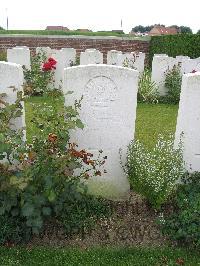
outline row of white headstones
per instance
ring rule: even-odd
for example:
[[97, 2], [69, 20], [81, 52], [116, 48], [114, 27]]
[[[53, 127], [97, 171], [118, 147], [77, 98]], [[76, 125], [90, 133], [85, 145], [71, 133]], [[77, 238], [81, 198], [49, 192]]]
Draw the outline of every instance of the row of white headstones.
[[[125, 163], [126, 159], [127, 146], [134, 137], [137, 101], [138, 82], [139, 72], [125, 67], [98, 64], [94, 65], [84, 65], [65, 68], [63, 75], [63, 91], [65, 95], [65, 105], [73, 105], [75, 101], [79, 99], [83, 96], [80, 113], [80, 118], [83, 122], [85, 126], [83, 130], [79, 129], [71, 132], [71, 141], [77, 143], [80, 149], [85, 149], [97, 156], [99, 150], [102, 150], [107, 157], [105, 165], [106, 173], [102, 173], [102, 176], [90, 179], [89, 184], [89, 188], [95, 193], [106, 197], [119, 199], [124, 198], [129, 190], [129, 183], [126, 176], [122, 170], [121, 163]], [[184, 158], [186, 165], [186, 169], [190, 171], [200, 171], [200, 139], [199, 135], [200, 129], [200, 72], [183, 75], [183, 79], [181, 93], [177, 123], [175, 141], [175, 146], [179, 141], [183, 131], [182, 137]], [[22, 66], [18, 64], [7, 62], [0, 62], [0, 93], [6, 93], [7, 95], [5, 100], [9, 103], [13, 103], [16, 99], [16, 95], [17, 91], [23, 90], [23, 73]], [[25, 126], [25, 111], [22, 116], [14, 122], [14, 128], [19, 129]], [[67, 91], [75, 92], [66, 96]], [[121, 160], [119, 153], [121, 148]]]
[[[49, 47], [36, 47], [36, 53], [42, 52], [46, 54], [47, 58], [52, 57], [57, 61], [55, 73], [54, 77], [55, 81], [54, 85], [56, 89], [62, 88], [63, 80], [62, 80], [64, 68], [68, 67], [76, 63], [76, 50], [73, 48], [63, 48], [59, 50], [53, 49]], [[144, 71], [145, 54], [141, 52], [137, 53], [137, 54], [133, 52], [129, 53], [123, 53], [120, 51], [112, 50], [107, 53], [107, 64], [112, 65], [123, 66], [125, 63], [127, 67], [133, 68], [137, 70], [141, 73]], [[30, 49], [25, 46], [18, 46], [7, 50], [7, 61], [10, 62], [19, 64], [24, 65], [27, 69], [31, 69], [31, 56]], [[97, 64], [103, 64], [103, 54], [99, 50], [93, 49], [86, 49], [85, 51], [80, 53], [80, 65]]]
[[167, 94], [167, 89], [165, 86], [165, 82], [166, 74], [168, 70], [172, 70], [173, 67], [179, 65], [181, 74], [186, 74], [190, 73], [195, 70], [196, 71], [200, 71], [200, 56], [199, 58], [191, 59], [190, 57], [186, 56], [176, 56], [176, 58], [171, 57], [165, 54], [157, 54], [153, 56], [152, 67], [152, 75], [151, 79], [157, 84], [159, 94], [162, 96]]

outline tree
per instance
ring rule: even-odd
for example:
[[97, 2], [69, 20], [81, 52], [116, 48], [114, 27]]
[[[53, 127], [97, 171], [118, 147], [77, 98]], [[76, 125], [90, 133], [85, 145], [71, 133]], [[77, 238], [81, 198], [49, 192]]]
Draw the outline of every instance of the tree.
[[180, 26], [179, 29], [180, 33], [187, 33], [192, 34], [192, 29], [190, 27], [184, 26]]
[[0, 26], [0, 30], [4, 30], [4, 28]]
[[140, 33], [149, 32], [154, 26], [153, 25], [149, 26], [145, 26], [140, 25], [136, 26], [133, 28], [132, 29], [133, 32], [142, 32]]
[[199, 31], [198, 29], [197, 34], [200, 34], [200, 30]]
[[172, 25], [168, 27], [171, 28], [176, 28], [179, 32], [179, 28], [181, 28], [177, 25]]

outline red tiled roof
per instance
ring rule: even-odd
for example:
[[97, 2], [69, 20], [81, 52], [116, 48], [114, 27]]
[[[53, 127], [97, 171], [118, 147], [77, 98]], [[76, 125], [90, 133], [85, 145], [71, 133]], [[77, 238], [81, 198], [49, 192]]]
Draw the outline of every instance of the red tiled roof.
[[177, 34], [178, 32], [178, 30], [174, 27], [166, 27], [160, 26], [156, 26], [149, 32], [150, 36], [152, 32], [152, 35], [156, 29], [157, 33], [158, 34], [162, 35], [173, 34]]
[[70, 30], [66, 27], [60, 26], [48, 26], [47, 25], [46, 30], [63, 30], [68, 31]]

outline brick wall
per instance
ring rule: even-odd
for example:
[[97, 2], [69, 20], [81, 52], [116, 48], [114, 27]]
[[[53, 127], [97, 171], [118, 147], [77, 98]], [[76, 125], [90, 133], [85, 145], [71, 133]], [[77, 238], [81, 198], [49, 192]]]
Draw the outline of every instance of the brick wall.
[[91, 48], [95, 48], [103, 52], [104, 56], [104, 62], [106, 62], [106, 55], [109, 50], [118, 50], [124, 52], [131, 52], [133, 51], [146, 53], [147, 57], [149, 53], [149, 42], [145, 41], [135, 40], [130, 37], [117, 37], [83, 36], [58, 36], [54, 35], [50, 36], [22, 35], [0, 35], [0, 51], [16, 46], [28, 46], [33, 52], [36, 47], [48, 46], [54, 49], [60, 49], [66, 47], [70, 47], [76, 49], [78, 55], [86, 49]]

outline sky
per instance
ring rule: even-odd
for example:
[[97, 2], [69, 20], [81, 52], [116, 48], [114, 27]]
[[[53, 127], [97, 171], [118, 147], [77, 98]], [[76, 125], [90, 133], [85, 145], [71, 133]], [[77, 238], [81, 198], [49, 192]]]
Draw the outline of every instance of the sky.
[[193, 0], [190, 2], [182, 0], [168, 0], [164, 1], [154, 0], [125, 0], [119, 1], [115, 0], [103, 0], [99, 1], [93, 0], [53, 0], [0, 0], [0, 26], [6, 28], [6, 18], [8, 15], [9, 21], [9, 29], [31, 29], [42, 30], [46, 28], [46, 26], [57, 25], [65, 26], [70, 29], [87, 28], [94, 31], [105, 30], [112, 30], [121, 29], [121, 19], [122, 21], [122, 28], [126, 33], [130, 32], [133, 27], [137, 25], [144, 25], [165, 24], [166, 26], [175, 25], [182, 26], [180, 25], [188, 26], [195, 32], [200, 29], [200, 17], [199, 13], [200, 7], [200, 0]]

